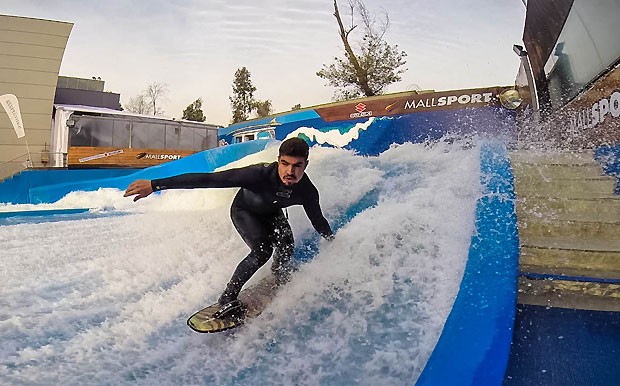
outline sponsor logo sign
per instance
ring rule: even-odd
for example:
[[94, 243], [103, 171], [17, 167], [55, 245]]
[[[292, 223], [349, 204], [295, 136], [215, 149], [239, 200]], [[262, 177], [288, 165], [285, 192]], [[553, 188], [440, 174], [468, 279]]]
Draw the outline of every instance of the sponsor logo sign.
[[513, 87], [490, 87], [482, 88], [423, 93], [408, 92], [385, 96], [372, 97], [348, 103], [340, 103], [330, 106], [319, 107], [314, 110], [327, 122], [334, 121], [354, 119], [368, 117], [376, 117], [417, 113], [421, 112], [469, 108], [478, 108], [490, 106], [502, 107], [498, 96], [503, 91]]
[[603, 97], [593, 103], [585, 108], [577, 109], [569, 116], [569, 126], [570, 130], [574, 131], [594, 128], [599, 125], [616, 118], [620, 117], [620, 88], [607, 97]]
[[177, 160], [183, 157], [179, 154], [155, 154], [143, 152], [142, 153], [138, 153], [136, 156], [137, 159], [158, 160]]
[[395, 109], [397, 102], [394, 102], [389, 104], [383, 109], [388, 113]]
[[480, 104], [489, 104], [493, 99], [493, 92], [486, 92], [482, 93], [473, 93], [449, 95], [437, 97], [425, 97], [423, 93], [419, 98], [413, 98], [405, 102], [404, 110], [421, 109], [426, 109], [434, 107], [450, 106], [454, 104], [459, 105], [463, 107], [467, 105]]
[[127, 167], [146, 167], [180, 159], [195, 153], [196, 151], [175, 149], [141, 149], [102, 147], [94, 147], [72, 146], [68, 148], [67, 159], [67, 165], [81, 165], [81, 167], [108, 167], [112, 166]]
[[79, 159], [80, 164], [81, 163], [108, 157], [116, 155], [121, 154], [124, 152], [121, 148], [117, 150], [111, 151], [97, 154], [90, 156], [84, 157]]
[[356, 113], [352, 113], [350, 114], [350, 118], [358, 118], [372, 116], [374, 112], [370, 111], [366, 111], [367, 106], [363, 103], [359, 102], [355, 107]]
[[0, 97], [0, 103], [3, 107], [8, 115], [11, 122], [18, 138], [21, 138], [25, 136], [25, 133], [21, 114], [18, 100], [16, 96], [12, 94], [5, 94]]
[[620, 143], [620, 67], [610, 71], [596, 81], [585, 91], [567, 104], [551, 114], [547, 120], [540, 125], [525, 125], [522, 129], [523, 137], [528, 138], [543, 137], [537, 140], [551, 141], [559, 146], [578, 149], [587, 148], [594, 148], [604, 144]]

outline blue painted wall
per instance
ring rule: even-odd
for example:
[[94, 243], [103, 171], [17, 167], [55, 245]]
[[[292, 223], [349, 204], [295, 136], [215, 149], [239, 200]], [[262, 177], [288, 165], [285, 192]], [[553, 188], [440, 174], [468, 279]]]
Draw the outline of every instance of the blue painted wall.
[[[436, 140], [448, 134], [461, 136], [465, 134], [478, 134], [511, 137], [514, 133], [515, 112], [504, 108], [493, 106], [421, 112], [400, 115], [374, 117], [372, 122], [366, 130], [360, 131], [358, 139], [353, 140], [343, 148], [355, 150], [360, 155], [376, 155], [388, 149], [391, 144], [410, 142], [418, 143], [430, 140]], [[294, 131], [302, 127], [315, 129], [321, 132], [336, 130], [342, 134], [348, 133], [358, 124], [368, 123], [369, 118], [362, 118], [333, 122], [325, 122], [313, 109], [309, 111], [286, 113], [276, 117], [277, 125], [273, 126], [275, 130], [275, 139], [282, 140]], [[265, 118], [236, 124], [220, 130], [220, 138], [229, 143], [234, 143], [234, 133], [241, 131], [245, 128], [249, 130], [268, 124], [273, 118]], [[311, 145], [318, 144], [313, 138], [304, 137]]]
[[0, 183], [0, 203], [25, 204], [30, 203], [29, 194], [30, 189], [32, 188], [61, 183], [72, 183], [86, 180], [116, 178], [134, 173], [139, 169], [78, 169], [76, 170], [54, 169], [48, 170], [26, 170], [5, 180]]
[[615, 144], [613, 145], [609, 145], [603, 146], [595, 150], [594, 155], [595, 160], [603, 167], [605, 173], [609, 175], [613, 176], [617, 178], [615, 193], [620, 195], [620, 183], [617, 181], [620, 181], [620, 144]]
[[0, 202], [17, 204], [32, 203], [30, 204], [49, 203], [57, 201], [72, 191], [95, 191], [101, 188], [115, 188], [123, 190], [135, 179], [154, 179], [183, 173], [202, 172], [209, 172], [220, 166], [234, 161], [250, 154], [260, 151], [273, 142], [269, 140], [258, 140], [235, 145], [211, 149], [185, 157], [179, 160], [143, 169], [97, 169], [63, 170], [29, 171], [0, 183]]
[[95, 191], [103, 187], [124, 190], [134, 179], [152, 179], [166, 177], [183, 173], [206, 172], [212, 172], [218, 167], [262, 150], [272, 142], [268, 140], [257, 140], [230, 146], [211, 149], [188, 156], [176, 161], [170, 162], [147, 168], [125, 176], [114, 178], [89, 180], [76, 182], [42, 186], [30, 189], [29, 196], [30, 203], [40, 203], [55, 202], [71, 191]]

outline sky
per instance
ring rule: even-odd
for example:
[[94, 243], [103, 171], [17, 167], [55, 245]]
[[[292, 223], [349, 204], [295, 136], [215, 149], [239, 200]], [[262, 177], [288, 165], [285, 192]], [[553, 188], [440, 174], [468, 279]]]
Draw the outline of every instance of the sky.
[[[166, 85], [167, 92], [162, 104], [164, 115], [179, 118], [186, 107], [198, 98], [202, 98], [207, 122], [227, 126], [231, 118], [230, 98], [235, 70], [244, 66], [250, 71], [256, 99], [272, 101], [274, 112], [286, 111], [298, 103], [304, 107], [331, 102], [335, 89], [315, 73], [344, 52], [333, 13], [333, 2], [329, 0], [155, 0], [106, 0], [0, 0], [0, 14], [4, 14], [71, 22], [74, 26], [68, 41], [60, 71], [61, 76], [90, 78], [94, 76], [105, 80], [105, 90], [121, 94], [121, 104], [144, 92], [148, 85], [157, 82]], [[385, 9], [392, 23], [384, 38], [390, 45], [396, 45], [407, 53], [406, 71], [399, 82], [390, 86], [387, 91], [394, 92], [416, 89], [448, 90], [513, 84], [520, 62], [512, 49], [513, 44], [521, 44], [526, 9], [521, 0], [365, 0], [366, 7], [379, 17]], [[350, 23], [348, 1], [338, 1], [344, 23]]]

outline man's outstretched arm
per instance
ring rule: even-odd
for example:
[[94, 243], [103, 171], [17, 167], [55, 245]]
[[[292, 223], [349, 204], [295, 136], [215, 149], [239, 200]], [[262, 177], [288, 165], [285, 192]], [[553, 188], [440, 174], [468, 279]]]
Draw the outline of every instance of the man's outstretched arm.
[[155, 191], [170, 189], [216, 188], [245, 187], [251, 187], [263, 180], [265, 168], [262, 164], [258, 164], [245, 167], [210, 173], [189, 173], [160, 179], [148, 180], [137, 180], [131, 183], [125, 192], [124, 197], [135, 195], [134, 201], [146, 197]]

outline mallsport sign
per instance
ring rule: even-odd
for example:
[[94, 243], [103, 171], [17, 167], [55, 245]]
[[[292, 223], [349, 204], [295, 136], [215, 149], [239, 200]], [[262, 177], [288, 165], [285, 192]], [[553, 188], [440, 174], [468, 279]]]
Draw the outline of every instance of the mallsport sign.
[[140, 153], [135, 157], [138, 159], [143, 159], [164, 160], [177, 160], [183, 157], [181, 156], [183, 155], [175, 154], [154, 154], [144, 153]]
[[608, 118], [616, 118], [620, 117], [620, 90], [616, 90], [608, 97], [603, 97], [588, 107], [577, 110], [569, 117], [569, 126], [572, 131], [595, 128], [598, 125], [604, 122]]
[[579, 95], [564, 106], [553, 112], [542, 125], [534, 126], [530, 129], [524, 126], [524, 136], [540, 137], [543, 133], [543, 141], [557, 142], [557, 146], [579, 149], [590, 149], [606, 144], [620, 143], [620, 78], [620, 67], [617, 67], [595, 81]]
[[480, 103], [490, 103], [493, 99], [493, 93], [489, 92], [483, 93], [476, 93], [456, 95], [452, 95], [437, 97], [407, 100], [404, 105], [405, 110], [414, 109], [449, 106], [456, 102], [461, 105], [464, 105]]
[[394, 94], [388, 94], [345, 103], [339, 103], [331, 105], [320, 106], [314, 109], [325, 122], [365, 118], [401, 115], [423, 112], [469, 108], [477, 108], [493, 106], [502, 106], [500, 96], [504, 91], [512, 89], [512, 87], [497, 87], [419, 93], [414, 91]]

